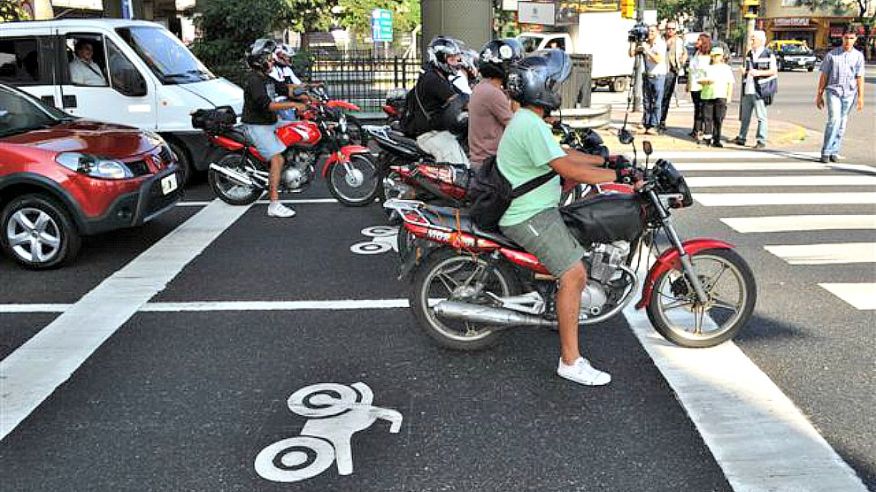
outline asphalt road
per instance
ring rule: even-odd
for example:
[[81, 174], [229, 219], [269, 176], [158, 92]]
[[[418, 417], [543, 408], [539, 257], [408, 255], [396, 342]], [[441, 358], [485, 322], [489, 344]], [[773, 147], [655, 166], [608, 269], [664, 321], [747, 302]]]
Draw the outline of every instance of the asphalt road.
[[[694, 410], [684, 388], [656, 364], [623, 316], [583, 331], [585, 353], [615, 378], [607, 388], [584, 388], [555, 377], [557, 342], [555, 332], [531, 329], [510, 331], [494, 349], [466, 355], [439, 349], [418, 329], [410, 312], [397, 304], [407, 296], [408, 284], [396, 279], [397, 258], [375, 227], [386, 223], [379, 207], [351, 209], [307, 199], [329, 197], [320, 182], [304, 194], [291, 196], [300, 215], [288, 222], [267, 218], [262, 204], [221, 226], [217, 237], [181, 266], [166, 286], [143, 281], [135, 287], [154, 289], [155, 295], [82, 357], [69, 379], [63, 374], [56, 389], [2, 439], [0, 453], [5, 485], [14, 490], [86, 489], [307, 490], [731, 490], [721, 436], [704, 438], [704, 429], [722, 413], [720, 398], [709, 416]], [[817, 284], [876, 282], [873, 263], [793, 265], [764, 246], [876, 242], [876, 224], [847, 231], [838, 216], [874, 214], [873, 198], [862, 204], [760, 206], [737, 193], [871, 193], [874, 185], [784, 187], [776, 176], [873, 177], [873, 168], [821, 168], [808, 157], [740, 157], [725, 153], [676, 159], [699, 168], [685, 173], [690, 179], [719, 177], [724, 187], [696, 184], [697, 205], [676, 215], [683, 236], [714, 236], [735, 243], [756, 273], [761, 294], [754, 318], [735, 343], [793, 402], [870, 488], [876, 487], [875, 348], [871, 342], [875, 310], [861, 310]], [[26, 272], [0, 257], [0, 356], [6, 364], [32, 345], [47, 344], [59, 361], [100, 328], [111, 305], [87, 304], [100, 312], [92, 326], [57, 326], [109, 282], [131, 282], [125, 264], [167, 268], [167, 258], [179, 252], [175, 245], [204, 227], [190, 227], [203, 214], [222, 212], [203, 183], [188, 191], [185, 205], [138, 229], [89, 239], [77, 263], [68, 269], [40, 273]], [[357, 402], [329, 432], [351, 434], [351, 474], [341, 474], [342, 446], [334, 446], [337, 461], [326, 462], [325, 441], [304, 437], [322, 435], [305, 413], [323, 408], [315, 396], [308, 410], [286, 402], [296, 391], [322, 383], [360, 383], [374, 393], [371, 403], [361, 385], [351, 392]], [[739, 232], [758, 227], [723, 220], [804, 214], [833, 216], [833, 230], [802, 231], [813, 219], [780, 219], [788, 232]], [[308, 448], [308, 479], [282, 484], [265, 478], [264, 469], [295, 469], [300, 463], [275, 459], [277, 451]], [[733, 176], [767, 176], [772, 186], [733, 186]], [[751, 441], [749, 453], [777, 444], [773, 435]], [[390, 432], [393, 415], [367, 406], [396, 410], [403, 419], [398, 433]], [[3, 398], [28, 399], [18, 386], [2, 390]], [[342, 396], [337, 388], [315, 387], [317, 395]], [[371, 255], [353, 253], [361, 243], [376, 244]], [[695, 376], [708, 380], [715, 369], [705, 366]], [[710, 390], [719, 396], [730, 390], [714, 383]], [[753, 164], [763, 165], [761, 170], [738, 170]], [[33, 373], [34, 386], [45, 374]]]

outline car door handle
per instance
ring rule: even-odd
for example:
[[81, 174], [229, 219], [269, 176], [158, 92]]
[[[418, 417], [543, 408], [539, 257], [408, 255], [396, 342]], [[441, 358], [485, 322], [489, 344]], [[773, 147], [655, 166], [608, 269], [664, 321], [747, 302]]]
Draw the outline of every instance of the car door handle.
[[75, 95], [64, 95], [62, 98], [63, 107], [66, 108], [76, 108], [77, 106], [77, 99]]
[[40, 97], [40, 100], [49, 105], [53, 107], [56, 107], [55, 99], [53, 95], [45, 95]]

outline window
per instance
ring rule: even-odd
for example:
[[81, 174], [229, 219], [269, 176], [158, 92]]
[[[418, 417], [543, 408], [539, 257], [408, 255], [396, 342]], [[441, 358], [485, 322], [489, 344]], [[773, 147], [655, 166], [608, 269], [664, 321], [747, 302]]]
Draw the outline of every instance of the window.
[[104, 87], [108, 86], [106, 74], [106, 60], [103, 37], [99, 35], [73, 34], [67, 36], [66, 43], [66, 48], [69, 76], [69, 80], [72, 85], [87, 86], [97, 86]]
[[0, 137], [2, 137], [48, 127], [56, 125], [60, 120], [58, 116], [63, 114], [56, 110], [50, 110], [35, 99], [16, 90], [0, 87]]
[[550, 40], [545, 48], [552, 49], [556, 49], [565, 50], [565, 41], [562, 37], [558, 37]]
[[41, 83], [37, 37], [30, 38], [8, 38], [0, 39], [0, 81], [13, 85], [36, 85]]
[[120, 93], [127, 96], [136, 97], [147, 95], [147, 90], [146, 81], [134, 65], [121, 51], [112, 41], [108, 40], [106, 45], [108, 56], [111, 86]]
[[163, 84], [184, 84], [200, 82], [216, 78], [181, 42], [168, 31], [160, 27], [139, 27], [121, 28], [115, 30], [134, 50]]

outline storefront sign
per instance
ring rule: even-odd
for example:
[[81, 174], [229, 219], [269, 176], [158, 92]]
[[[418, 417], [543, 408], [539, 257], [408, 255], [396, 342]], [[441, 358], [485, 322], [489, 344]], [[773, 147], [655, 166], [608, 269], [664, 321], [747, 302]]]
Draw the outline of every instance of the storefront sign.
[[103, 10], [103, 0], [55, 0], [51, 2], [54, 8], [67, 8], [89, 10]]
[[809, 18], [778, 18], [774, 20], [774, 26], [781, 27], [808, 27], [810, 22]]
[[548, 25], [554, 25], [556, 17], [556, 5], [553, 3], [527, 2], [518, 2], [518, 21], [522, 23]]

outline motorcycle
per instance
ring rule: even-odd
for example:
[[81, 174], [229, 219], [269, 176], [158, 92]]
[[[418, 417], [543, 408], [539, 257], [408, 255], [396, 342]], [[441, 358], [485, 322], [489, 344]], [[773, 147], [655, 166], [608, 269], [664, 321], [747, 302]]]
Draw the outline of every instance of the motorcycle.
[[[317, 161], [325, 155], [321, 172], [333, 197], [346, 206], [365, 206], [374, 201], [380, 190], [379, 174], [368, 149], [364, 146], [352, 144], [345, 110], [357, 110], [358, 106], [344, 101], [330, 100], [320, 87], [309, 92], [312, 101], [307, 109], [299, 114], [301, 120], [277, 127], [276, 136], [286, 146], [279, 192], [302, 192], [310, 186], [316, 174]], [[236, 118], [232, 108], [225, 107], [212, 110], [199, 110], [192, 115], [193, 127], [203, 129], [212, 143], [226, 150], [226, 154], [216, 162], [210, 164], [208, 174], [209, 184], [219, 198], [232, 205], [244, 205], [255, 202], [268, 187], [269, 161], [257, 151], [240, 127], [234, 125]]]
[[385, 102], [382, 108], [386, 116], [387, 125], [392, 127], [394, 130], [398, 130], [397, 124], [405, 110], [407, 92], [407, 89], [401, 88], [396, 88], [388, 91]]
[[[589, 279], [581, 298], [580, 324], [587, 325], [603, 322], [619, 314], [639, 292], [638, 266], [644, 267], [652, 253], [657, 258], [646, 274], [636, 309], [644, 308], [652, 325], [667, 340], [684, 347], [711, 347], [733, 338], [750, 319], [757, 299], [756, 283], [750, 267], [729, 243], [715, 239], [699, 238], [683, 241], [674, 226], [671, 212], [693, 205], [692, 194], [683, 177], [671, 162], [660, 159], [650, 169], [646, 160], [643, 187], [623, 193], [613, 192], [578, 201], [561, 209], [569, 229], [586, 249], [585, 261]], [[409, 302], [420, 327], [442, 346], [459, 350], [477, 350], [494, 344], [504, 329], [516, 326], [557, 327], [555, 297], [558, 283], [537, 258], [499, 232], [479, 230], [464, 210], [432, 206], [413, 200], [388, 200], [385, 206], [398, 212], [404, 221], [404, 228], [415, 237], [412, 253], [403, 259], [402, 276], [414, 275]], [[657, 234], [663, 232], [670, 244], [658, 252]], [[651, 145], [645, 142], [646, 154], [650, 157]]]

